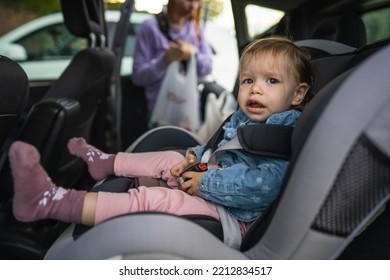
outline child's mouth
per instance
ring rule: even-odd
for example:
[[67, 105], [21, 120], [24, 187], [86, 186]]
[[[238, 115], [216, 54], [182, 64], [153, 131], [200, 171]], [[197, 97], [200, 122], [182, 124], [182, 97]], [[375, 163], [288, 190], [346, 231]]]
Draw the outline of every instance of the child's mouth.
[[264, 108], [265, 110], [265, 106], [260, 102], [252, 100], [249, 100], [246, 105], [247, 106], [249, 111], [253, 113], [257, 113], [263, 110]]

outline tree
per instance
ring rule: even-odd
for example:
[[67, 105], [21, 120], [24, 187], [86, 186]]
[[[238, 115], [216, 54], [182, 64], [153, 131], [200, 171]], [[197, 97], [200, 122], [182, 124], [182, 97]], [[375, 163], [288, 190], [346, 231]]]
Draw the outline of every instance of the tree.
[[59, 0], [47, 0], [43, 1], [29, 0], [0, 0], [0, 35], [16, 27], [37, 17], [54, 12], [60, 11], [60, 5]]
[[204, 0], [204, 2], [207, 6], [207, 14], [208, 18], [214, 18], [218, 16], [222, 11], [224, 7], [224, 3], [223, 0]]
[[17, 10], [22, 12], [25, 11], [29, 11], [37, 14], [38, 16], [54, 12], [56, 12], [60, 11], [60, 4], [59, 0], [47, 0], [43, 1], [29, 0], [0, 0], [0, 4], [1, 6]]

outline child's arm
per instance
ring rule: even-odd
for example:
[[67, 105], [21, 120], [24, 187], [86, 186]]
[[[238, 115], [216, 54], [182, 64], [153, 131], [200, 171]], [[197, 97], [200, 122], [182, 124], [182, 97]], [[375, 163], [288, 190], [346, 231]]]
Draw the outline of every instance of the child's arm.
[[207, 172], [203, 172], [198, 182], [196, 194], [201, 197], [227, 207], [234, 207], [242, 209], [254, 210], [267, 208], [274, 200], [279, 192], [288, 166], [288, 161], [267, 158], [263, 157], [257, 167], [250, 167], [242, 163], [236, 164], [231, 167], [221, 168], [209, 168]]
[[[272, 158], [263, 156], [251, 156], [248, 158], [239, 151], [229, 151], [231, 159], [237, 159], [236, 163], [227, 167], [221, 168], [210, 168], [199, 180], [197, 195], [221, 205], [251, 210], [265, 209], [272, 203], [278, 194], [282, 185], [288, 166], [288, 161], [276, 158]], [[294, 126], [301, 114], [299, 111], [293, 110], [279, 113], [270, 116], [266, 122], [268, 124], [276, 124], [290, 126]]]

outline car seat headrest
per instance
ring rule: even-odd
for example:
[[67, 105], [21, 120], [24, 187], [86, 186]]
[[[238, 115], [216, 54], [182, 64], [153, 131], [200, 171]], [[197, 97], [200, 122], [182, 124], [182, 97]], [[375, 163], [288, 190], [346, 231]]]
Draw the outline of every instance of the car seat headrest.
[[64, 22], [68, 30], [74, 35], [78, 37], [89, 38], [93, 33], [97, 38], [104, 34], [104, 29], [103, 20], [100, 14], [100, 6], [99, 0], [89, 0], [71, 1], [61, 0], [62, 14], [63, 12]]
[[283, 16], [277, 25], [275, 30], [275, 34], [285, 36], [291, 37], [294, 41], [306, 39], [309, 32], [306, 12], [303, 10], [298, 10], [284, 16]]
[[338, 42], [354, 47], [358, 48], [364, 46], [366, 43], [366, 33], [363, 21], [358, 15], [351, 14], [330, 17], [320, 22], [313, 30], [311, 36], [312, 39], [325, 39], [334, 41]]

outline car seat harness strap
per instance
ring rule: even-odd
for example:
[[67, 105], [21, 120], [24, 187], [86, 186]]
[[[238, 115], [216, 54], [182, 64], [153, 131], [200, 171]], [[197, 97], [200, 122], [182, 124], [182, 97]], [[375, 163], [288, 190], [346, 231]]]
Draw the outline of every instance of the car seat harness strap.
[[207, 151], [211, 149], [212, 153], [206, 152], [202, 158], [202, 162], [208, 162], [209, 166], [218, 165], [219, 159], [222, 153], [227, 150], [242, 149], [251, 154], [274, 157], [289, 160], [292, 152], [291, 143], [292, 132], [294, 128], [289, 126], [272, 124], [258, 124], [254, 125], [249, 125], [238, 127], [237, 136], [222, 146], [218, 148], [215, 147], [218, 142], [218, 139], [222, 139], [223, 135], [222, 126], [212, 139], [207, 143], [205, 149]]

